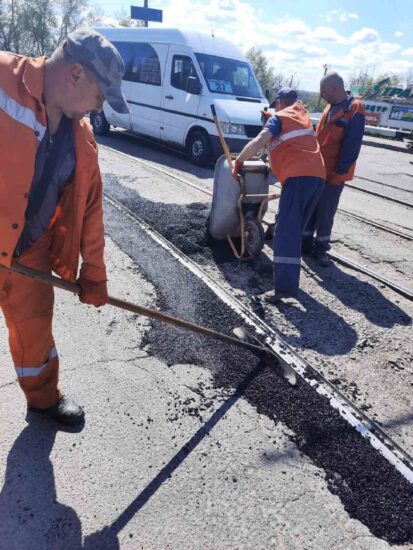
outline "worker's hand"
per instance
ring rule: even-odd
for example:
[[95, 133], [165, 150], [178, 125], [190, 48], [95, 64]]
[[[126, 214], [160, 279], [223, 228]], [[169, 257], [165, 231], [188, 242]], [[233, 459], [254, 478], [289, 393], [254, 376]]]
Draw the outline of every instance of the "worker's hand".
[[79, 297], [80, 301], [83, 303], [97, 307], [107, 304], [108, 300], [108, 294], [106, 281], [99, 282], [93, 281], [80, 277], [77, 282], [81, 289]]
[[266, 123], [274, 114], [272, 111], [268, 110], [261, 110], [261, 119], [263, 123]]
[[243, 164], [244, 163], [237, 158], [234, 163], [233, 170], [232, 174], [235, 181], [238, 181], [238, 177], [239, 171]]
[[344, 176], [336, 173], [337, 172], [333, 172], [327, 176], [327, 184], [333, 185], [337, 185], [341, 184], [344, 180]]

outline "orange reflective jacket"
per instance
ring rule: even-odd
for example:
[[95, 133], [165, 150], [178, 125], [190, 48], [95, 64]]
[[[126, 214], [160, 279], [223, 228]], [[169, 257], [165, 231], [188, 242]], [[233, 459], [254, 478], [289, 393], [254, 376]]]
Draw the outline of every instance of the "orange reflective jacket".
[[[360, 100], [349, 98], [351, 102], [347, 110], [340, 108], [328, 122], [327, 119], [332, 105], [327, 105], [319, 121], [316, 131], [317, 137], [326, 167], [327, 177], [327, 182], [334, 185], [353, 179], [356, 164], [356, 160], [349, 166], [343, 174], [336, 174], [335, 171], [340, 154], [344, 139], [346, 126], [355, 115], [364, 117], [365, 113], [365, 109], [363, 104]], [[362, 136], [358, 136], [360, 140], [360, 146]]]
[[273, 138], [269, 145], [271, 169], [283, 186], [287, 178], [307, 176], [325, 179], [325, 169], [323, 160], [317, 140], [309, 117], [303, 105], [299, 102], [295, 102], [293, 105], [279, 111], [275, 114], [281, 119], [281, 133]]
[[[0, 51], [0, 263], [10, 266], [16, 244], [24, 227], [27, 202], [34, 172], [36, 152], [47, 128], [46, 112], [42, 101], [45, 57], [34, 59]], [[104, 237], [102, 203], [102, 184], [98, 163], [97, 148], [90, 125], [86, 119], [73, 122], [76, 159], [74, 179], [65, 187], [52, 222], [51, 235], [52, 241], [51, 250], [53, 270], [66, 279], [74, 281], [77, 277], [80, 253], [82, 259], [81, 275], [85, 278], [96, 281], [107, 280], [103, 256], [104, 250]]]

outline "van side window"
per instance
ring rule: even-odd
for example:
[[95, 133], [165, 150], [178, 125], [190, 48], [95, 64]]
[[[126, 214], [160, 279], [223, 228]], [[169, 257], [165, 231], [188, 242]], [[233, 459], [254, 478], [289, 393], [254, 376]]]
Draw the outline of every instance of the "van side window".
[[186, 90], [187, 86], [187, 82], [189, 77], [197, 77], [196, 69], [190, 57], [181, 55], [174, 55], [172, 60], [171, 81], [171, 85], [177, 89]]
[[136, 49], [132, 69], [132, 81], [159, 86], [161, 85], [161, 73], [159, 59], [155, 49], [150, 45], [146, 43], [135, 43]]
[[123, 80], [161, 86], [161, 75], [159, 59], [155, 50], [152, 46], [146, 43], [118, 42], [112, 42], [118, 50], [125, 64], [125, 71]]
[[123, 60], [125, 66], [125, 70], [123, 80], [128, 81], [132, 80], [132, 71], [133, 61], [135, 53], [135, 44], [128, 42], [120, 42], [114, 41], [113, 44], [117, 49]]

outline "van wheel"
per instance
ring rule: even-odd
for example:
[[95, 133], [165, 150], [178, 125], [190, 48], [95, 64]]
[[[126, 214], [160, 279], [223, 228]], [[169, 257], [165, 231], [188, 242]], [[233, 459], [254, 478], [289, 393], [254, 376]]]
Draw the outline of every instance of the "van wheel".
[[191, 160], [194, 164], [203, 166], [208, 164], [211, 160], [212, 154], [212, 149], [210, 140], [207, 134], [200, 130], [196, 130], [190, 134], [187, 147]]
[[91, 112], [90, 118], [93, 129], [95, 135], [104, 136], [109, 134], [110, 130], [110, 125], [107, 121], [105, 116], [103, 112]]

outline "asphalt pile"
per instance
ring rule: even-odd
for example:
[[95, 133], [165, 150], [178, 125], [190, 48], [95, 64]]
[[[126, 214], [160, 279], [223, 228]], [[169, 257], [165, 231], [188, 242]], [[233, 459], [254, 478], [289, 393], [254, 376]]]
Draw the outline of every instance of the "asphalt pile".
[[[339, 497], [349, 515], [365, 524], [373, 535], [393, 544], [413, 543], [413, 486], [331, 407], [329, 401], [300, 379], [296, 387], [292, 387], [278, 377], [275, 370], [261, 364], [253, 354], [153, 321], [144, 343], [150, 352], [169, 365], [192, 363], [210, 369], [218, 392], [232, 391], [246, 399], [261, 414], [265, 414], [275, 422], [281, 422], [294, 433], [291, 437], [298, 449], [323, 471], [330, 490]], [[230, 335], [233, 328], [242, 324], [241, 319], [210, 290], [176, 262], [166, 275], [160, 266], [162, 251], [151, 252], [150, 247], [133, 222], [124, 218], [120, 220], [116, 210], [107, 206], [105, 224], [116, 244], [132, 258], [143, 274], [156, 289], [158, 299], [157, 308]], [[143, 199], [131, 191], [121, 186], [115, 177], [105, 177], [106, 190], [184, 252], [205, 264], [214, 261], [214, 252], [210, 249], [205, 234], [205, 225], [208, 209], [199, 204], [184, 206], [154, 203]], [[182, 301], [181, 288], [185, 289], [187, 299]], [[178, 279], [181, 284], [170, 284]]]

